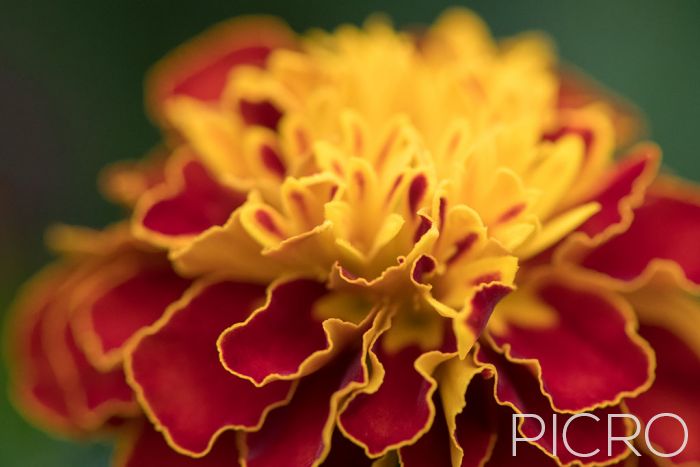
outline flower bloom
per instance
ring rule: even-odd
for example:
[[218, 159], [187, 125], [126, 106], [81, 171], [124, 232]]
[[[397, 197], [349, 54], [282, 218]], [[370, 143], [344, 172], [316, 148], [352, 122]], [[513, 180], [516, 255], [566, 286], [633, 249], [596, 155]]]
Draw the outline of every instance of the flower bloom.
[[[456, 9], [422, 31], [398, 32], [382, 20], [297, 37], [272, 18], [245, 19], [223, 24], [174, 52], [154, 69], [147, 84], [148, 110], [164, 132], [164, 144], [141, 162], [111, 166], [101, 179], [106, 197], [127, 207], [130, 219], [100, 231], [67, 227], [53, 228], [48, 241], [61, 258], [29, 284], [19, 298], [10, 333], [13, 396], [26, 416], [52, 432], [78, 437], [111, 435], [119, 439], [115, 466], [403, 466], [627, 465], [638, 458], [624, 442], [607, 447], [608, 425], [583, 418], [570, 426], [569, 441], [578, 452], [600, 451], [580, 459], [549, 435], [518, 446], [518, 456], [511, 456], [512, 414], [558, 415], [560, 424], [579, 413], [601, 418], [631, 413], [646, 424], [658, 412], [680, 413], [692, 434], [700, 431], [695, 393], [700, 385], [700, 308], [695, 298], [700, 290], [700, 191], [659, 171], [660, 152], [652, 143], [637, 143], [641, 127], [631, 107], [560, 67], [546, 38], [532, 34], [494, 43], [482, 22], [467, 12]], [[654, 447], [665, 453], [677, 450], [683, 435], [674, 426], [650, 432]], [[700, 462], [700, 442], [691, 436], [686, 448], [668, 462]], [[528, 417], [518, 427], [518, 436], [536, 438], [540, 426]], [[630, 435], [634, 427], [615, 416], [609, 428], [614, 436]], [[643, 462], [653, 462], [641, 443]]]

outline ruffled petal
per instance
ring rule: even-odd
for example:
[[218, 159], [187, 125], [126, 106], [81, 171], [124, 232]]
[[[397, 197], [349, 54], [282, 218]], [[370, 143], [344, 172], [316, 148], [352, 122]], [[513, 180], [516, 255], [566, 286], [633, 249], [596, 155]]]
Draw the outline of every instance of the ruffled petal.
[[135, 427], [131, 427], [118, 446], [113, 463], [114, 467], [230, 467], [238, 464], [238, 454], [236, 434], [232, 432], [224, 433], [206, 456], [201, 458], [194, 458], [180, 454], [171, 448], [166, 442], [161, 434], [154, 430], [150, 424], [144, 421]]
[[264, 288], [258, 285], [230, 282], [197, 284], [153, 326], [147, 330], [127, 360], [127, 371], [144, 408], [157, 425], [173, 448], [188, 455], [201, 456], [206, 454], [223, 431], [230, 429], [254, 429], [259, 427], [268, 411], [285, 402], [291, 395], [292, 384], [288, 382], [274, 382], [262, 388], [257, 388], [250, 382], [232, 375], [221, 366], [217, 353], [216, 342], [221, 332], [233, 323], [244, 321], [264, 296]]
[[578, 228], [590, 237], [594, 237], [613, 227], [624, 228], [631, 222], [632, 210], [641, 204], [646, 190], [656, 175], [660, 159], [660, 150], [655, 145], [647, 144], [639, 146], [617, 164], [614, 168], [606, 177], [599, 190], [589, 201], [594, 201], [600, 205], [601, 209]]
[[461, 461], [458, 465], [462, 467], [481, 467], [492, 455], [496, 439], [496, 422], [497, 414], [496, 405], [493, 399], [493, 387], [492, 375], [480, 369], [481, 373], [476, 374], [471, 380], [464, 396], [465, 408], [455, 417], [455, 424], [454, 439], [462, 454]]
[[368, 347], [364, 343], [362, 348], [353, 347], [348, 349], [320, 370], [302, 379], [291, 401], [288, 405], [273, 411], [259, 431], [246, 434], [244, 442], [244, 457], [247, 467], [277, 467], [283, 465], [311, 467], [319, 465], [328, 454], [339, 405], [348, 394], [367, 383], [369, 375], [364, 358]]
[[90, 364], [76, 343], [70, 320], [75, 287], [92, 270], [86, 266], [78, 268], [55, 267], [44, 272], [26, 290], [18, 305], [16, 319], [12, 326], [16, 328], [15, 341], [11, 344], [13, 383], [12, 392], [18, 402], [38, 424], [44, 425], [63, 433], [74, 435], [100, 429], [113, 417], [127, 417], [136, 413], [137, 406], [120, 368], [103, 372], [96, 369]]
[[433, 403], [435, 406], [435, 416], [429, 430], [424, 434], [413, 444], [403, 447], [398, 451], [403, 467], [423, 467], [428, 465], [438, 467], [442, 466], [447, 467], [451, 465], [450, 439], [444, 414], [439, 397], [433, 397]]
[[[344, 303], [341, 296], [329, 294], [325, 286], [312, 280], [300, 279], [272, 284], [266, 305], [259, 309], [245, 322], [234, 324], [221, 335], [218, 343], [222, 362], [229, 371], [260, 386], [276, 380], [294, 380], [311, 373], [332, 359], [347, 343], [357, 339], [369, 322], [361, 316], [354, 322], [326, 316], [327, 312], [348, 319], [354, 318], [342, 312], [347, 308], [357, 308], [356, 303]], [[372, 318], [365, 314], [364, 318]]]
[[215, 101], [220, 97], [226, 85], [229, 73], [235, 68], [241, 66], [249, 66], [264, 67], [270, 51], [282, 47], [295, 47], [294, 35], [284, 23], [269, 17], [253, 17], [232, 20], [215, 27], [171, 53], [153, 68], [146, 83], [146, 96], [147, 106], [152, 116], [158, 120], [162, 118], [163, 103], [172, 96], [185, 96], [204, 101]]
[[545, 273], [539, 276], [533, 283], [525, 285], [502, 302], [490, 327], [490, 335], [497, 348], [510, 360], [526, 365], [536, 370], [541, 382], [542, 390], [557, 411], [576, 412], [619, 403], [622, 398], [638, 394], [649, 387], [653, 379], [654, 355], [650, 347], [636, 332], [637, 324], [631, 307], [621, 297], [599, 291], [593, 286]]
[[376, 345], [373, 351], [383, 367], [384, 375], [379, 388], [370, 388], [367, 393], [358, 394], [344, 408], [339, 419], [339, 424], [344, 434], [362, 445], [370, 457], [378, 457], [393, 449], [412, 443], [428, 430], [435, 413], [435, 408], [432, 402], [432, 395], [436, 386], [435, 381], [426, 377], [419, 369], [417, 360], [423, 353], [419, 347], [413, 345], [404, 347], [400, 350], [389, 352], [381, 345]]
[[146, 241], [159, 246], [169, 247], [176, 246], [213, 226], [219, 226], [225, 224], [231, 213], [246, 200], [243, 193], [224, 186], [215, 180], [201, 163], [192, 157], [186, 149], [169, 162], [166, 183], [149, 190], [141, 199], [136, 209], [133, 223], [135, 234]]
[[[700, 385], [700, 306], [695, 298], [689, 297], [672, 290], [644, 290], [632, 298], [632, 302], [639, 314], [641, 323], [640, 332], [644, 338], [648, 340], [656, 352], [657, 365], [655, 382], [650, 389], [636, 398], [627, 401], [628, 408], [646, 425], [654, 415], [665, 413], [674, 413], [681, 417], [686, 425], [689, 433], [687, 446], [678, 455], [668, 459], [675, 464], [681, 464], [687, 462], [700, 463], [700, 442], [697, 436], [700, 431], [700, 413], [697, 408], [697, 391]], [[650, 440], [657, 451], [665, 453], [675, 452], [683, 444], [684, 432], [678, 421], [665, 417], [654, 422], [650, 429]]]
[[50, 308], [51, 298], [58, 290], [67, 270], [46, 270], [25, 287], [15, 305], [9, 325], [11, 340], [9, 346], [11, 383], [10, 390], [13, 400], [30, 420], [37, 424], [53, 431], [69, 434], [77, 434], [80, 430], [72, 418], [59, 377], [47, 358], [48, 350], [43, 337], [43, 325]]
[[664, 180], [652, 186], [641, 207], [634, 211], [634, 220], [625, 232], [596, 247], [573, 252], [567, 259], [597, 273], [609, 284], [624, 288], [633, 288], [645, 282], [659, 272], [666, 272], [687, 288], [697, 289], [700, 285], [700, 251], [697, 247], [697, 239], [700, 235], [700, 197], [696, 187], [682, 186], [679, 182]]
[[146, 255], [130, 251], [104, 265], [91, 277], [85, 280], [82, 303], [77, 312], [75, 328], [79, 331], [80, 341], [92, 363], [103, 369], [112, 368], [122, 361], [125, 347], [132, 343], [137, 332], [158, 320], [169, 305], [180, 297], [190, 284], [189, 280], [181, 278], [170, 267], [162, 255]]
[[[574, 415], [554, 412], [547, 398], [541, 392], [535, 375], [529, 367], [512, 363], [504, 356], [482, 345], [477, 351], [476, 356], [477, 361], [492, 368], [496, 373], [495, 396], [498, 403], [503, 406], [510, 406], [516, 413], [535, 414], [541, 417], [547, 426], [551, 427], [553, 415], [557, 415], [557, 427], [562, 427]], [[587, 465], [594, 463], [614, 462], [627, 456], [630, 452], [624, 443], [617, 443], [612, 446], [612, 456], [607, 456], [608, 422], [608, 414], [622, 414], [618, 406], [614, 406], [585, 413], [598, 417], [598, 421], [585, 417], [578, 419], [569, 426], [567, 437], [571, 448], [581, 453], [591, 453], [597, 449], [600, 450], [589, 457], [579, 458], [567, 449], [563, 441], [563, 436], [557, 436], [555, 445], [551, 431], [547, 432], [537, 441], [532, 441], [536, 446], [565, 465], [570, 465], [577, 461]], [[524, 418], [519, 425], [519, 432], [526, 437], [537, 437], [541, 430], [540, 424], [531, 418]], [[629, 436], [628, 428], [621, 418], [614, 418], [610, 427], [612, 436]], [[525, 443], [518, 443], [518, 453], [520, 448]]]

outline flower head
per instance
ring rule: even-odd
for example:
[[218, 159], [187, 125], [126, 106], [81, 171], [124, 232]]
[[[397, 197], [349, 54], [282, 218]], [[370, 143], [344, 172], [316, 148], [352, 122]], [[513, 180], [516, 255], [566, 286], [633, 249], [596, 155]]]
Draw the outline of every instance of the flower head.
[[[50, 429], [77, 436], [108, 432], [123, 438], [117, 465], [245, 465], [249, 466], [382, 465], [431, 466], [612, 464], [634, 455], [624, 442], [581, 459], [543, 437], [522, 447], [521, 457], [509, 457], [512, 413], [539, 414], [542, 418], [633, 414], [647, 422], [659, 406], [691, 414], [700, 361], [695, 334], [700, 314], [695, 298], [700, 280], [700, 261], [693, 243], [700, 231], [700, 199], [694, 188], [657, 174], [660, 154], [652, 143], [633, 145], [639, 126], [628, 106], [579, 77], [563, 73], [547, 38], [531, 34], [496, 43], [478, 18], [456, 9], [423, 31], [396, 31], [384, 19], [298, 37], [272, 19], [239, 20], [218, 27], [165, 59], [150, 76], [148, 103], [154, 119], [162, 126], [166, 143], [141, 163], [111, 167], [102, 178], [106, 195], [128, 207], [131, 219], [100, 232], [62, 227], [49, 236], [62, 259], [29, 286], [13, 320], [14, 392], [25, 413]], [[604, 446], [608, 426], [581, 423], [574, 429], [580, 453]], [[700, 461], [700, 445], [692, 443], [674, 461]], [[653, 441], [669, 452], [677, 446], [677, 437], [666, 434]], [[517, 429], [533, 439], [540, 428], [527, 418]], [[610, 432], [622, 437], [631, 427], [615, 417]]]

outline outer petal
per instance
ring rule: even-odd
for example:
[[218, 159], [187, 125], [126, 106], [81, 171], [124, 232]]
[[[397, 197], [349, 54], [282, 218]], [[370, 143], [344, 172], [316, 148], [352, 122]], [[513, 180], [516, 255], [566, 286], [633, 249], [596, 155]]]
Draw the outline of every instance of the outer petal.
[[127, 434], [122, 440], [116, 451], [113, 466], [118, 467], [228, 467], [237, 465], [238, 455], [237, 442], [235, 433], [229, 432], [222, 435], [209, 453], [204, 458], [193, 458], [178, 453], [168, 446], [160, 433], [154, 430], [150, 424], [144, 421], [136, 427], [131, 427]]
[[75, 327], [91, 361], [100, 368], [109, 369], [122, 362], [124, 348], [133, 341], [137, 331], [153, 323], [161, 317], [169, 305], [180, 297], [190, 284], [190, 281], [179, 277], [170, 267], [166, 259], [159, 255], [150, 255], [131, 251], [125, 253], [101, 268], [91, 277], [86, 279], [83, 288], [81, 304], [77, 311]]
[[627, 231], [594, 248], [583, 249], [569, 256], [570, 261], [579, 263], [583, 267], [599, 273], [600, 278], [623, 288], [634, 288], [659, 272], [666, 271], [688, 288], [697, 289], [700, 285], [700, 251], [697, 247], [697, 239], [700, 235], [700, 196], [696, 188], [688, 186], [684, 187], [675, 182], [663, 181], [653, 186], [646, 198], [643, 205], [634, 211], [634, 220]]
[[401, 462], [404, 467], [424, 467], [422, 466], [449, 467], [451, 464], [450, 437], [440, 400], [440, 398], [434, 396], [433, 401], [436, 410], [435, 417], [429, 430], [424, 434], [413, 444], [403, 447], [399, 450]]
[[13, 399], [31, 421], [50, 430], [70, 434], [77, 434], [80, 430], [73, 420], [58, 375], [47, 358], [48, 349], [43, 338], [43, 329], [46, 316], [49, 311], [52, 297], [59, 289], [67, 270], [56, 268], [43, 272], [29, 284], [23, 290], [14, 308], [12, 320], [9, 324], [11, 340], [8, 346], [11, 380], [10, 391]]
[[91, 366], [76, 344], [70, 323], [71, 305], [75, 287], [91, 269], [84, 264], [81, 268], [54, 268], [45, 272], [28, 287], [17, 308], [15, 339], [11, 347], [13, 378], [13, 393], [16, 399], [37, 423], [67, 434], [78, 434], [83, 430], [87, 432], [101, 428], [110, 418], [133, 415], [137, 408], [131, 391], [126, 383], [121, 369], [102, 372]]
[[302, 379], [290, 404], [272, 412], [261, 430], [247, 434], [245, 438], [244, 458], [246, 467], [277, 467], [283, 465], [306, 467], [319, 465], [328, 453], [339, 404], [351, 392], [367, 383], [369, 377], [365, 362], [365, 356], [367, 349], [367, 339], [361, 350], [356, 347], [350, 348], [320, 370]]
[[512, 456], [512, 426], [509, 411], [503, 411], [498, 425], [499, 429], [496, 439], [496, 443], [492, 450], [492, 454], [485, 467], [520, 467], [524, 466], [551, 467], [555, 467], [559, 465], [555, 460], [544, 453], [533, 444], [526, 444], [522, 443], [518, 444], [517, 456]]
[[300, 279], [272, 284], [267, 303], [244, 322], [233, 325], [222, 334], [218, 343], [223, 364], [231, 372], [260, 386], [275, 380], [297, 379], [316, 370], [335, 355], [352, 337], [358, 337], [358, 327], [352, 323], [345, 323], [336, 319], [323, 320], [321, 314], [322, 304], [328, 292], [323, 284], [311, 280]]
[[377, 345], [373, 350], [383, 367], [384, 376], [379, 387], [368, 389], [367, 393], [359, 394], [346, 405], [339, 418], [339, 424], [342, 431], [349, 437], [362, 445], [369, 456], [378, 457], [395, 448], [411, 444], [429, 429], [435, 414], [435, 408], [432, 402], [432, 395], [436, 386], [435, 381], [419, 368], [419, 358], [423, 352], [418, 346], [408, 346], [398, 351], [388, 352], [383, 345]]
[[[698, 407], [697, 390], [700, 386], [700, 306], [694, 298], [681, 295], [676, 290], [645, 290], [632, 297], [632, 302], [640, 315], [641, 325], [640, 332], [653, 346], [657, 356], [657, 367], [655, 383], [648, 391], [627, 402], [630, 411], [646, 423], [655, 415], [661, 413], [675, 413], [682, 417], [687, 426], [689, 434], [688, 444], [680, 454], [670, 459], [674, 464], [688, 462], [700, 463], [700, 441], [697, 436], [700, 431], [700, 414]], [[668, 418], [663, 418], [655, 421], [650, 430], [650, 439], [657, 450], [668, 453], [677, 450], [683, 441], [683, 431], [678, 423]]]
[[563, 412], [577, 412], [619, 403], [622, 398], [638, 394], [649, 387], [653, 379], [654, 355], [650, 347], [636, 332], [637, 324], [632, 309], [621, 297], [603, 293], [591, 286], [556, 277], [552, 273], [542, 275], [504, 300], [497, 311], [499, 315], [491, 326], [491, 336], [497, 348], [504, 352], [507, 358], [535, 369], [541, 380], [542, 391], [550, 399], [554, 409]]
[[496, 439], [496, 421], [497, 413], [493, 396], [493, 381], [487, 380], [493, 376], [484, 370], [470, 381], [467, 391], [464, 396], [465, 400], [465, 407], [457, 416], [455, 420], [455, 439], [463, 455], [460, 465], [464, 467], [473, 467], [482, 466], [484, 462], [492, 456]]
[[229, 282], [196, 284], [182, 299], [171, 307], [163, 318], [146, 331], [127, 361], [127, 369], [132, 383], [144, 408], [164, 433], [169, 443], [174, 449], [190, 455], [201, 456], [209, 452], [219, 434], [228, 429], [254, 429], [260, 426], [266, 413], [272, 408], [285, 402], [291, 395], [291, 383], [275, 382], [258, 389], [250, 382], [230, 374], [220, 364], [215, 343], [222, 331], [232, 323], [244, 321], [264, 296], [264, 288], [257, 285]]
[[655, 145], [645, 144], [637, 147], [610, 171], [600, 189], [589, 201], [596, 201], [602, 209], [586, 221], [579, 229], [590, 237], [594, 237], [613, 227], [614, 232], [618, 232], [625, 229], [631, 221], [632, 215], [632, 210], [641, 204], [646, 190], [656, 175], [660, 160], [660, 151]]
[[229, 74], [234, 68], [244, 65], [263, 67], [270, 52], [277, 47], [293, 47], [295, 43], [293, 33], [282, 23], [275, 19], [266, 17], [240, 18], [221, 24], [176, 50], [154, 67], [146, 83], [146, 96], [147, 106], [152, 116], [159, 120], [162, 116], [162, 109], [164, 101], [173, 96], [186, 96], [204, 101], [213, 101], [219, 98], [225, 86]]
[[213, 226], [222, 225], [227, 221], [231, 213], [245, 201], [245, 194], [221, 185], [208, 173], [207, 169], [185, 149], [169, 163], [166, 182], [148, 191], [141, 199], [136, 209], [133, 224], [136, 235], [151, 243], [167, 247], [178, 245]]
[[[483, 346], [477, 350], [476, 360], [491, 367], [496, 373], [495, 395], [498, 403], [504, 406], [509, 406], [517, 413], [537, 414], [544, 420], [547, 426], [551, 426], [554, 413], [547, 400], [539, 390], [535, 375], [527, 366], [513, 364], [501, 355]], [[588, 412], [599, 418], [599, 422], [584, 417], [572, 423], [567, 432], [571, 447], [581, 453], [588, 453], [600, 448], [598, 453], [586, 458], [579, 458], [570, 453], [563, 443], [562, 436], [557, 436], [555, 445], [551, 432], [548, 432], [534, 444], [550, 456], [555, 457], [564, 465], [571, 465], [578, 461], [586, 465], [590, 463], [612, 463], [627, 456], [629, 451], [622, 442], [612, 446], [612, 456], [607, 456], [608, 414], [621, 413], [617, 407], [612, 407]], [[519, 426], [520, 434], [529, 437], [536, 437], [540, 431], [540, 424], [528, 418], [523, 420]], [[628, 427], [619, 419], [614, 419], [610, 432], [615, 436], [628, 435]], [[558, 426], [563, 426], [572, 415], [558, 413]]]

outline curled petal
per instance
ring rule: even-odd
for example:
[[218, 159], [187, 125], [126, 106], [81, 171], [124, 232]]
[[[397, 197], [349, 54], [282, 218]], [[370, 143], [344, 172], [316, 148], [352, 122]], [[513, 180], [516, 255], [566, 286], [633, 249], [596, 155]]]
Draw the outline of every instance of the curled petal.
[[255, 387], [251, 382], [232, 375], [223, 368], [218, 359], [216, 339], [232, 323], [244, 321], [264, 296], [264, 288], [258, 285], [230, 282], [196, 284], [182, 299], [171, 307], [163, 318], [145, 332], [127, 360], [127, 372], [143, 406], [176, 451], [199, 457], [208, 453], [221, 433], [229, 429], [257, 429], [268, 411], [285, 402], [291, 395], [292, 384], [285, 382], [274, 382], [262, 388]]
[[369, 386], [365, 393], [357, 394], [344, 408], [339, 419], [339, 426], [346, 436], [363, 446], [370, 457], [378, 457], [393, 449], [411, 444], [429, 430], [435, 414], [435, 408], [432, 402], [432, 396], [437, 385], [431, 374], [441, 355], [424, 354], [418, 346], [407, 346], [400, 350], [390, 352], [381, 345], [376, 345], [373, 351], [383, 368], [383, 379], [378, 387]]
[[218, 342], [223, 365], [231, 372], [260, 386], [275, 380], [297, 379], [316, 370], [335, 355], [346, 342], [357, 336], [357, 325], [336, 320], [323, 320], [320, 316], [321, 301], [327, 293], [326, 287], [315, 281], [299, 279], [273, 285], [269, 294], [268, 302], [244, 322], [233, 325], [222, 334]]
[[122, 361], [125, 348], [133, 342], [136, 332], [158, 320], [169, 305], [180, 297], [190, 284], [189, 280], [179, 277], [159, 255], [149, 256], [138, 254], [126, 254], [97, 271], [92, 278], [86, 279], [84, 296], [77, 311], [75, 325], [82, 345], [87, 351], [87, 355], [96, 366], [106, 369], [114, 367]]
[[15, 304], [10, 325], [12, 339], [9, 345], [11, 384], [10, 391], [13, 399], [28, 418], [40, 425], [61, 433], [74, 434], [80, 433], [80, 429], [73, 420], [58, 375], [47, 358], [48, 350], [43, 337], [43, 329], [46, 316], [49, 311], [52, 296], [57, 292], [67, 271], [60, 269], [45, 271], [26, 287]]
[[331, 439], [339, 405], [348, 394], [366, 384], [369, 377], [365, 361], [368, 342], [366, 333], [362, 349], [355, 347], [349, 348], [320, 370], [302, 379], [295, 392], [294, 396], [289, 404], [272, 412], [264, 425], [259, 431], [246, 434], [244, 441], [244, 459], [248, 467], [277, 467], [282, 465], [307, 466], [318, 466], [328, 454], [331, 444]]
[[[541, 392], [534, 374], [529, 367], [512, 363], [504, 356], [484, 346], [477, 348], [476, 357], [477, 362], [489, 366], [495, 373], [496, 381], [494, 391], [497, 402], [501, 405], [511, 407], [516, 413], [535, 414], [541, 417], [547, 426], [551, 426], [553, 416], [557, 416], [558, 426], [562, 426], [574, 415], [558, 413], [553, 410], [547, 399]], [[569, 426], [568, 435], [571, 447], [578, 452], [587, 453], [600, 449], [589, 457], [579, 458], [567, 449], [561, 436], [556, 437], [556, 444], [550, 433], [533, 442], [535, 446], [564, 465], [568, 466], [580, 461], [584, 465], [596, 463], [612, 463], [626, 457], [630, 452], [624, 443], [613, 445], [610, 457], [607, 453], [608, 425], [608, 415], [622, 413], [618, 407], [610, 407], [585, 413], [598, 418], [598, 421], [585, 417], [577, 420]], [[537, 437], [541, 430], [540, 424], [530, 417], [521, 420], [518, 429], [522, 436]], [[629, 427], [619, 418], [615, 418], [610, 426], [612, 436], [628, 436]]]
[[141, 199], [136, 209], [133, 224], [136, 235], [153, 244], [166, 247], [175, 246], [214, 226], [223, 225], [228, 219], [231, 213], [245, 201], [245, 194], [221, 185], [214, 179], [200, 162], [192, 158], [185, 150], [170, 162], [166, 183], [149, 190]]
[[443, 410], [440, 402], [440, 398], [433, 396], [433, 403], [435, 406], [435, 416], [429, 430], [420, 437], [415, 443], [400, 448], [399, 453], [403, 467], [421, 467], [429, 465], [438, 466], [450, 466], [452, 461], [450, 449], [449, 434]]
[[229, 73], [235, 68], [243, 65], [263, 67], [270, 52], [279, 47], [294, 47], [294, 36], [287, 26], [275, 19], [266, 17], [236, 19], [222, 24], [186, 44], [173, 52], [154, 67], [149, 76], [146, 85], [146, 99], [148, 108], [152, 116], [158, 120], [162, 118], [163, 103], [172, 96], [185, 96], [204, 101], [213, 101], [219, 98], [225, 87]]
[[597, 290], [590, 285], [575, 284], [569, 279], [556, 278], [552, 275], [541, 275], [534, 284], [523, 287], [503, 301], [490, 328], [490, 335], [496, 346], [510, 360], [535, 368], [541, 381], [542, 390], [558, 412], [577, 412], [619, 403], [622, 398], [636, 395], [648, 388], [653, 380], [654, 354], [648, 344], [636, 332], [637, 323], [631, 307], [620, 297]]
[[281, 274], [282, 269], [278, 263], [262, 255], [262, 247], [246, 231], [241, 222], [241, 211], [237, 209], [223, 226], [211, 228], [185, 245], [171, 253], [171, 259], [176, 270], [186, 277], [194, 277], [209, 274], [216, 274], [226, 270], [227, 276], [236, 279], [266, 283], [275, 279]]
[[634, 211], [634, 218], [628, 229], [623, 233], [598, 246], [583, 248], [563, 254], [567, 260], [596, 273], [607, 285], [627, 289], [635, 288], [661, 273], [669, 275], [678, 283], [689, 289], [697, 289], [700, 284], [700, 250], [696, 247], [697, 239], [700, 234], [700, 198], [695, 187], [682, 186], [676, 181], [664, 180], [652, 186], [642, 205]]
[[201, 458], [193, 458], [179, 453], [172, 449], [158, 432], [148, 422], [144, 421], [135, 426], [129, 427], [126, 434], [122, 438], [116, 450], [113, 463], [114, 467], [229, 467], [237, 464], [238, 458], [237, 440], [234, 432], [224, 433], [208, 454]]
[[[632, 301], [641, 318], [640, 334], [648, 340], [656, 352], [657, 366], [655, 382], [649, 390], [635, 398], [627, 401], [630, 411], [647, 424], [653, 416], [662, 413], [673, 413], [682, 417], [689, 433], [687, 446], [676, 456], [668, 459], [675, 464], [700, 463], [700, 443], [695, 433], [700, 433], [700, 414], [697, 409], [697, 389], [700, 385], [700, 342], [698, 333], [700, 329], [700, 307], [695, 299], [671, 290], [646, 290], [632, 296]], [[682, 428], [677, 421], [667, 418], [660, 418], [650, 427], [650, 441], [659, 452], [669, 453], [675, 451], [682, 445], [684, 434]]]
[[90, 364], [76, 343], [70, 320], [72, 309], [71, 304], [76, 285], [91, 268], [73, 268], [57, 266], [44, 272], [28, 288], [18, 303], [13, 327], [16, 331], [11, 346], [13, 383], [12, 392], [17, 402], [37, 423], [66, 434], [76, 435], [102, 428], [112, 417], [127, 417], [133, 415], [138, 407], [120, 369], [99, 371]]
[[[492, 456], [493, 451], [496, 440], [496, 405], [493, 399], [493, 387], [492, 374], [481, 368], [479, 373], [474, 374], [464, 395], [463, 407], [459, 413], [455, 414], [453, 436], [453, 464], [465, 467], [473, 467], [480, 466]], [[455, 364], [465, 365], [469, 360], [455, 362]], [[459, 454], [454, 458], [455, 451]]]

